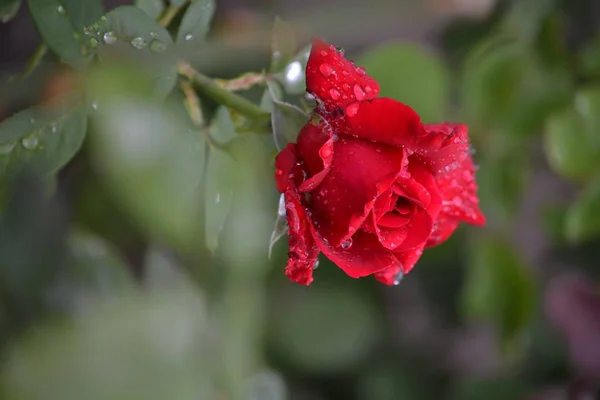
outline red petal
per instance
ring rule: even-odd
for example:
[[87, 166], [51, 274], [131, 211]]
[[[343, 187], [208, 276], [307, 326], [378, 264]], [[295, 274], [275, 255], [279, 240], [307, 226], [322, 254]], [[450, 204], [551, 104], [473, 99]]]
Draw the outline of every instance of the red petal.
[[444, 242], [449, 238], [459, 225], [460, 221], [451, 217], [444, 213], [440, 213], [434, 225], [434, 227], [428, 240], [425, 247], [427, 248], [431, 247], [436, 246]]
[[312, 195], [310, 208], [319, 224], [318, 232], [334, 246], [339, 245], [346, 240], [359, 229], [369, 214], [379, 195], [386, 192], [401, 173], [406, 164], [405, 150], [389, 146], [383, 146], [372, 143], [350, 138], [343, 138], [334, 143], [333, 159], [329, 173]]
[[377, 99], [351, 104], [346, 110], [346, 117], [334, 121], [336, 131], [359, 137], [359, 138], [374, 141], [379, 143], [397, 146], [405, 146], [413, 151], [418, 145], [417, 139], [425, 137], [426, 133], [421, 123], [419, 115], [410, 107], [393, 99], [387, 98], [377, 98]]
[[356, 67], [354, 63], [344, 58], [343, 54], [329, 44], [317, 39], [313, 41], [311, 52], [307, 63], [306, 74], [307, 91], [312, 94], [320, 101], [324, 111], [330, 112], [337, 108], [343, 108], [348, 104], [352, 102], [376, 98], [379, 93], [379, 85], [375, 80], [365, 74], [364, 69]]
[[431, 170], [435, 172], [444, 174], [452, 171], [461, 166], [462, 163], [469, 154], [469, 148], [468, 129], [466, 125], [445, 123], [443, 124], [424, 124], [423, 126], [427, 133], [426, 139], [420, 141], [420, 149], [419, 153], [423, 156]]
[[276, 169], [275, 172], [275, 179], [278, 190], [282, 193], [284, 193], [289, 183], [292, 172], [297, 163], [296, 146], [295, 144], [288, 144], [277, 156], [275, 162]]
[[285, 272], [289, 279], [299, 284], [308, 285], [313, 281], [313, 271], [319, 252], [311, 231], [311, 222], [307, 214], [305, 209], [301, 203], [299, 195], [296, 189], [290, 186], [285, 193], [286, 209], [286, 213], [289, 229], [288, 228], [289, 242], [288, 261]]
[[358, 278], [372, 274], [390, 267], [396, 264], [396, 258], [393, 253], [383, 248], [375, 235], [360, 230], [349, 240], [349, 244], [346, 248], [340, 247], [333, 247], [325, 238], [320, 238], [318, 234], [314, 231], [317, 246], [325, 255], [348, 275], [354, 278]]
[[419, 247], [405, 252], [395, 254], [397, 258], [397, 263], [389, 268], [375, 274], [375, 278], [379, 281], [387, 285], [393, 285], [399, 283], [398, 278], [401, 278], [403, 274], [409, 273], [423, 253], [423, 247]]

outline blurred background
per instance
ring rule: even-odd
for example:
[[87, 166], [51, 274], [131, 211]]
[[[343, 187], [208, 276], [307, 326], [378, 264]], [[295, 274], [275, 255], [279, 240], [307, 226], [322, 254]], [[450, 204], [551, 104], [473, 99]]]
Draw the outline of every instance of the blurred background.
[[[46, 0], [0, 0], [0, 310], [0, 398], [13, 400], [196, 399], [309, 400], [485, 399], [600, 400], [600, 4], [597, 0], [331, 0], [244, 0], [188, 1]], [[274, 243], [269, 257], [271, 233], [282, 234], [273, 179], [275, 145], [271, 131], [222, 106], [177, 76], [174, 60], [182, 60], [273, 114], [274, 139], [293, 138], [303, 120], [294, 109], [272, 100], [273, 96], [305, 108], [303, 70], [311, 37], [320, 37], [339, 47], [381, 83], [381, 94], [412, 105], [426, 122], [464, 122], [469, 124], [482, 208], [489, 222], [485, 228], [461, 227], [447, 243], [426, 251], [414, 270], [396, 287], [385, 287], [369, 277], [354, 281], [323, 257], [310, 288], [286, 280], [287, 238]], [[138, 8], [106, 14], [110, 9], [135, 3]]]

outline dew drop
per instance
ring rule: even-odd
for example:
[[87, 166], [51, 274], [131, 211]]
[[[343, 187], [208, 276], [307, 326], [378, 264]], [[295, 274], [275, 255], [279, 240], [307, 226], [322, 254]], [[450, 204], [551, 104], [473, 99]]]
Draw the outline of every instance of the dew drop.
[[314, 264], [313, 265], [313, 269], [317, 269], [319, 266], [319, 260], [316, 260]]
[[358, 84], [355, 84], [353, 88], [353, 91], [355, 96], [358, 101], [364, 100], [365, 96], [366, 96], [365, 92], [362, 87]]
[[334, 71], [331, 65], [324, 63], [319, 66], [319, 70], [323, 76], [327, 77], [331, 75]]
[[374, 90], [369, 86], [365, 86], [365, 88], [364, 89], [367, 94], [371, 93]]
[[58, 127], [57, 126], [53, 124], [51, 127], [51, 131], [52, 133], [56, 133], [58, 131]]
[[93, 48], [97, 48], [99, 43], [97, 39], [95, 38], [91, 38], [90, 41], [90, 46]]
[[10, 142], [8, 143], [0, 144], [0, 155], [7, 155], [12, 152], [13, 148], [15, 147], [15, 143], [10, 143]]
[[66, 11], [64, 7], [65, 6], [59, 5], [57, 9], [57, 10], [59, 14], [64, 15], [66, 14]]
[[403, 271], [399, 271], [394, 277], [394, 280], [393, 285], [397, 286], [398, 285], [399, 285], [401, 280], [402, 280], [404, 276], [404, 272]]
[[327, 51], [323, 50], [320, 52], [320, 54], [321, 56], [326, 57], [328, 55]]
[[347, 249], [351, 247], [352, 245], [352, 238], [349, 238], [349, 239], [342, 243], [341, 246], [343, 249]]
[[283, 174], [283, 170], [279, 169], [275, 169], [277, 170], [275, 172], [277, 176], [282, 176]]
[[94, 110], [98, 110], [98, 105], [96, 101], [95, 101], [93, 102], [92, 102], [91, 106]]
[[21, 140], [21, 143], [25, 149], [32, 150], [38, 147], [39, 141], [38, 137], [36, 136], [28, 136], [30, 137], [26, 137]]
[[136, 37], [131, 40], [130, 43], [133, 47], [140, 50], [146, 47], [147, 44], [145, 40], [141, 37]]
[[155, 39], [158, 38], [158, 34], [155, 32], [151, 32], [149, 33], [150, 37], [151, 37]]
[[217, 193], [215, 200], [215, 204], [219, 204], [221, 199], [220, 198], [220, 193]]
[[359, 67], [356, 69], [357, 73], [361, 76], [365, 76], [366, 75], [366, 71], [364, 67]]
[[345, 51], [342, 47], [336, 46], [335, 48], [338, 53], [343, 56], [345, 52]]
[[191, 34], [186, 34], [184, 38], [187, 41], [189, 41], [193, 39], [193, 35]]
[[332, 152], [330, 146], [323, 146], [319, 151], [319, 155], [324, 159], [325, 159], [331, 156]]
[[348, 117], [353, 117], [357, 115], [359, 108], [359, 103], [352, 103], [346, 107], [345, 112]]
[[338, 100], [340, 97], [340, 93], [337, 89], [331, 88], [329, 92], [330, 95], [333, 100]]
[[117, 39], [117, 38], [114, 32], [107, 32], [103, 35], [103, 39], [104, 43], [108, 44], [108, 45], [116, 43]]
[[166, 49], [166, 44], [159, 40], [155, 39], [154, 39], [150, 42], [149, 46], [150, 50], [157, 53], [164, 52]]

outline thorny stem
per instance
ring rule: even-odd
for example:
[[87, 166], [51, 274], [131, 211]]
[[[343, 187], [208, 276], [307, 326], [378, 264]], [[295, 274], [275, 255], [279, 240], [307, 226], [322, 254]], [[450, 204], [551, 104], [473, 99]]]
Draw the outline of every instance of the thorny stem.
[[208, 96], [217, 102], [252, 120], [258, 121], [267, 119], [268, 113], [253, 103], [238, 95], [227, 90], [222, 87], [212, 79], [195, 70], [188, 64], [181, 61], [178, 65], [178, 73], [183, 76], [189, 79], [193, 85], [202, 90]]
[[236, 78], [228, 80], [220, 79], [215, 79], [216, 83], [223, 88], [229, 91], [237, 91], [250, 89], [252, 87], [259, 84], [265, 83], [268, 78], [265, 74], [253, 73], [246, 73]]
[[160, 17], [159, 16], [158, 23], [163, 27], [168, 27], [177, 14], [178, 14], [182, 7], [180, 6], [168, 6], [163, 12]]

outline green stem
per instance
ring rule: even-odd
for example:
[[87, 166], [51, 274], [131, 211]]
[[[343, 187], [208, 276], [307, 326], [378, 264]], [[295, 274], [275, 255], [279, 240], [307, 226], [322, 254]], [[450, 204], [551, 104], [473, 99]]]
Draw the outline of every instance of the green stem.
[[193, 69], [190, 65], [182, 61], [178, 65], [178, 73], [186, 77], [198, 88], [215, 101], [223, 105], [252, 120], [263, 120], [268, 117], [268, 113], [253, 103], [240, 96], [225, 89], [210, 78]]
[[167, 28], [175, 17], [178, 14], [182, 7], [178, 6], [168, 6], [170, 7], [166, 8], [159, 18], [158, 23], [165, 28]]

